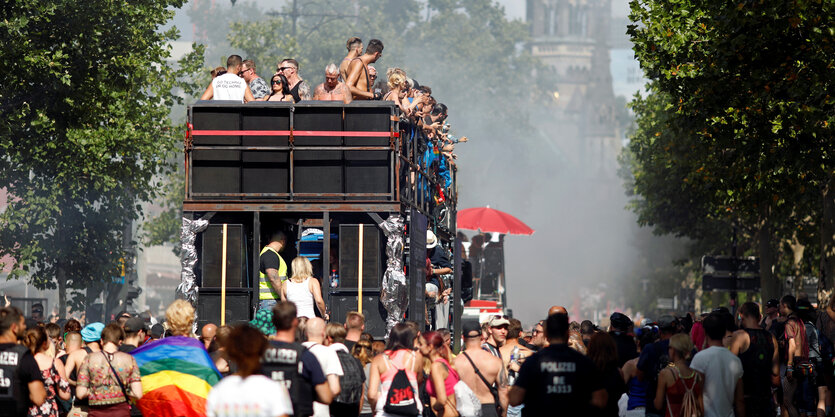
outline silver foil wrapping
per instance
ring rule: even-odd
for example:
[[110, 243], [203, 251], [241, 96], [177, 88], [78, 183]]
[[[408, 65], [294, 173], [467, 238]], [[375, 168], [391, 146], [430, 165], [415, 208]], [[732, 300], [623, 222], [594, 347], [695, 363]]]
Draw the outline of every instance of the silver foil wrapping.
[[194, 269], [198, 260], [195, 243], [197, 234], [205, 230], [209, 226], [209, 221], [200, 219], [194, 220], [190, 220], [184, 217], [182, 220], [181, 239], [181, 282], [178, 286], [177, 291], [177, 297], [186, 300], [192, 304], [196, 310], [197, 305], [198, 291]]
[[403, 262], [405, 238], [405, 219], [399, 215], [390, 215], [380, 226], [387, 237], [386, 249], [387, 259], [387, 265], [383, 277], [380, 301], [388, 313], [386, 321], [386, 334], [387, 336], [394, 325], [400, 322], [408, 306], [408, 286], [407, 279], [403, 271], [404, 267]]

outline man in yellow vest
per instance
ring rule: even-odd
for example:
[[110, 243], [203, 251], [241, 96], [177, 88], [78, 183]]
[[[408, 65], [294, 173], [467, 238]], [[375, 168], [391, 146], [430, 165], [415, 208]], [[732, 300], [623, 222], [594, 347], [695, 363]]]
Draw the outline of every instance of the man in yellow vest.
[[287, 264], [279, 254], [286, 242], [286, 237], [283, 232], [278, 231], [271, 236], [269, 244], [263, 248], [260, 253], [259, 284], [259, 309], [270, 309], [280, 300], [281, 288], [282, 282], [287, 279]]

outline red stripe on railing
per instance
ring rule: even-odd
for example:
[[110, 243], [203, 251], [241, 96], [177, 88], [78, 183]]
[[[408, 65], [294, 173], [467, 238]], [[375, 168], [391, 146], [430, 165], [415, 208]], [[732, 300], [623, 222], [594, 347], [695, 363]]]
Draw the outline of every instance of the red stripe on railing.
[[[320, 131], [298, 130], [291, 131], [287, 130], [193, 130], [190, 135], [197, 136], [288, 136], [292, 133], [295, 136], [308, 136], [339, 137], [343, 136], [352, 137], [389, 137], [393, 134], [389, 132], [353, 131]], [[394, 132], [394, 137], [400, 137], [399, 132]]]

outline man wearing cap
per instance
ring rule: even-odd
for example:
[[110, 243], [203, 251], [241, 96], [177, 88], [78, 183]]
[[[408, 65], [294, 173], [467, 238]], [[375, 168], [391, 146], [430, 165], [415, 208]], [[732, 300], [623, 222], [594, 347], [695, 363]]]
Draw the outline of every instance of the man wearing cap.
[[613, 338], [617, 347], [618, 357], [618, 365], [621, 369], [625, 363], [634, 358], [638, 357], [637, 346], [634, 338], [632, 334], [633, 323], [631, 319], [625, 315], [619, 312], [615, 312], [610, 317], [609, 333]]
[[121, 352], [129, 353], [141, 345], [145, 338], [147, 333], [144, 321], [138, 316], [136, 317], [132, 317], [125, 322], [124, 326], [125, 336], [124, 340], [118, 349]]
[[[452, 265], [444, 248], [440, 245], [437, 237], [431, 230], [427, 230], [426, 244], [427, 256], [431, 264], [431, 276], [429, 282], [436, 286], [435, 323], [434, 329], [448, 328], [449, 306], [449, 297], [452, 290], [451, 286], [452, 280]], [[427, 284], [427, 293], [430, 287]]]
[[529, 357], [521, 367], [515, 385], [511, 387], [509, 394], [509, 404], [513, 406], [523, 404], [522, 417], [549, 415], [580, 416], [600, 415], [607, 402], [608, 397], [604, 384], [604, 379], [591, 360], [568, 346], [569, 326], [568, 315], [558, 313], [548, 316], [545, 325], [549, 346]]
[[493, 315], [488, 321], [489, 332], [487, 340], [482, 344], [482, 348], [494, 356], [503, 359], [499, 349], [505, 344], [510, 323], [507, 316], [501, 315]]
[[[462, 326], [462, 336], [464, 340], [464, 351], [458, 356], [453, 365], [460, 378], [477, 396], [482, 406], [482, 417], [496, 417], [500, 415], [496, 408], [497, 400], [503, 410], [507, 408], [507, 381], [501, 359], [487, 352], [480, 347], [481, 341], [481, 326], [475, 321], [465, 321]], [[491, 386], [496, 386], [498, 393], [496, 398], [491, 391]]]
[[648, 387], [646, 393], [646, 416], [661, 416], [665, 414], [665, 410], [659, 410], [654, 408], [654, 401], [656, 392], [658, 373], [669, 364], [670, 360], [668, 355], [669, 345], [669, 339], [678, 332], [678, 321], [674, 316], [668, 315], [664, 315], [658, 321], [660, 340], [652, 344], [646, 346], [642, 351], [637, 365], [638, 369], [639, 375], [643, 380], [648, 382]]
[[260, 264], [259, 271], [259, 309], [269, 309], [277, 303], [280, 298], [282, 282], [287, 279], [287, 265], [283, 258], [279, 254], [285, 245], [286, 241], [286, 235], [282, 232], [278, 231], [270, 237], [270, 242], [261, 250], [259, 260]]

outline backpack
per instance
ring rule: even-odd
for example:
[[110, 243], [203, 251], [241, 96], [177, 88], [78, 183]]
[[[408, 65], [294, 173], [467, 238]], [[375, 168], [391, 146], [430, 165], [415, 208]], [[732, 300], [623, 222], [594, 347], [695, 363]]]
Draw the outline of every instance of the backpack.
[[[700, 417], [704, 416], [704, 411], [696, 397], [695, 393], [693, 391], [695, 387], [699, 384], [700, 376], [697, 372], [694, 371], [693, 383], [690, 387], [682, 380], [682, 385], [686, 388], [682, 398], [682, 403], [679, 416], [682, 417]], [[674, 368], [677, 379], [681, 379], [680, 373], [677, 368]], [[669, 402], [667, 402], [668, 408], [671, 413]]]
[[417, 402], [418, 396], [410, 382], [406, 373], [405, 369], [397, 368], [386, 353], [384, 354], [390, 366], [398, 369], [393, 378], [387, 394], [385, 404], [383, 409], [386, 413], [403, 416], [418, 416], [420, 413], [417, 407]]
[[362, 388], [365, 381], [365, 376], [362, 365], [359, 360], [346, 351], [340, 349], [335, 352], [343, 369], [343, 375], [339, 377], [340, 381], [341, 391], [339, 395], [335, 398], [335, 401], [344, 404], [354, 404], [359, 403], [362, 396]]

